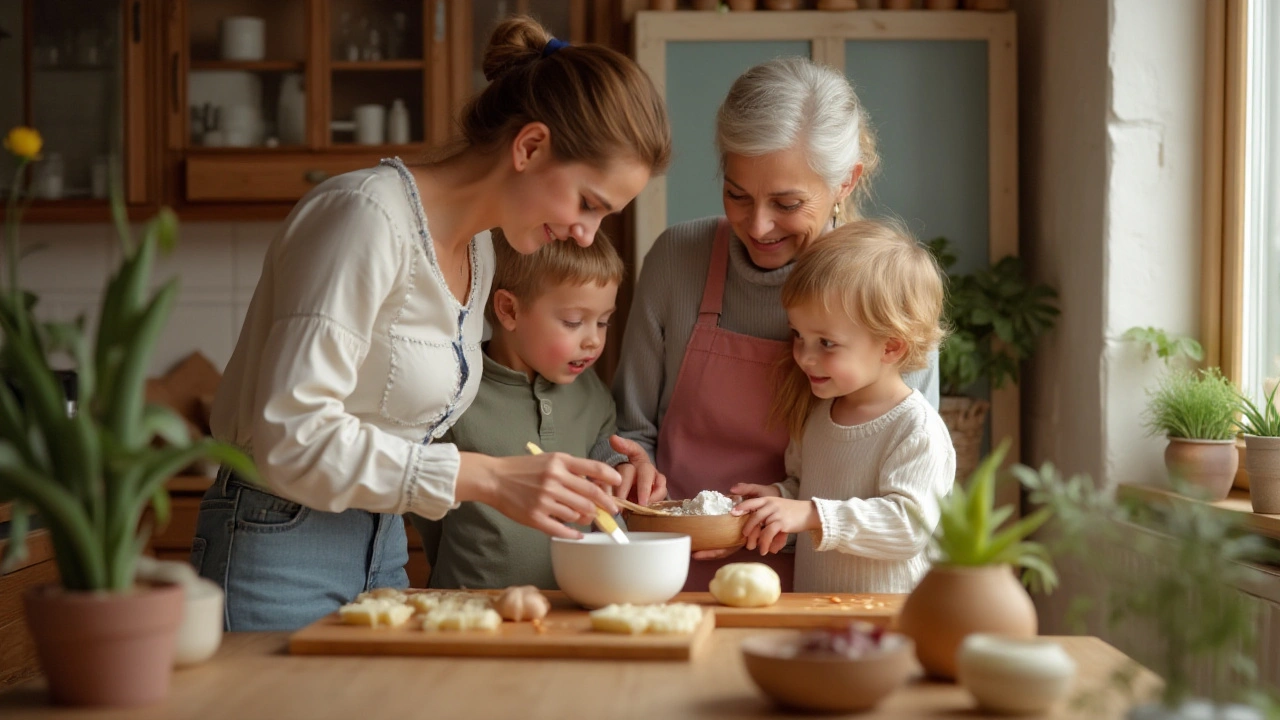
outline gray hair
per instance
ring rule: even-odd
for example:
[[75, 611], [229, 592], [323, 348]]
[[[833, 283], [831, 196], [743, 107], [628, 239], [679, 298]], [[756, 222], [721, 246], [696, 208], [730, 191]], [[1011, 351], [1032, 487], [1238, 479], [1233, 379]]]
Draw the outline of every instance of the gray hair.
[[[716, 144], [720, 154], [722, 172], [725, 154], [730, 153], [752, 157], [789, 149], [801, 143], [809, 166], [834, 192], [847, 180], [856, 165], [862, 162], [864, 171], [854, 194], [867, 195], [868, 180], [879, 164], [874, 135], [860, 102], [848, 80], [837, 71], [802, 57], [782, 57], [751, 67], [735, 81], [717, 114]], [[857, 202], [850, 198], [842, 209], [842, 219], [855, 218]]]

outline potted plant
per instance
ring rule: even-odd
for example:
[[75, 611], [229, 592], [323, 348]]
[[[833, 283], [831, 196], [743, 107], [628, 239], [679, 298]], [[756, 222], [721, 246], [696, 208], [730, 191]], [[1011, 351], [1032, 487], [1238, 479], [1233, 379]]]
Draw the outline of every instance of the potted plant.
[[948, 289], [944, 317], [952, 332], [939, 350], [939, 370], [941, 395], [940, 412], [950, 431], [957, 456], [957, 479], [967, 478], [977, 466], [990, 403], [966, 393], [984, 380], [991, 389], [998, 389], [1008, 381], [1017, 381], [1020, 363], [1031, 355], [1039, 338], [1053, 327], [1059, 312], [1053, 303], [1057, 292], [1046, 285], [1029, 282], [1020, 261], [1014, 257], [1005, 257], [993, 265], [968, 274], [951, 274], [956, 258], [947, 239], [938, 237], [927, 245], [948, 277]]
[[929, 674], [944, 678], [956, 677], [956, 652], [967, 635], [978, 631], [1020, 637], [1034, 637], [1038, 629], [1036, 610], [1026, 590], [1019, 583], [1013, 568], [1024, 570], [1024, 582], [1049, 592], [1058, 581], [1045, 547], [1025, 539], [1048, 520], [1051, 511], [1044, 508], [1001, 529], [1001, 525], [1013, 515], [1014, 506], [993, 507], [996, 476], [1010, 444], [1007, 439], [979, 464], [966, 488], [958, 483], [949, 495], [940, 499], [941, 516], [931, 538], [933, 566], [906, 601], [899, 619], [899, 629], [915, 641], [918, 659]]
[[1195, 338], [1173, 334], [1161, 328], [1136, 326], [1130, 328], [1121, 336], [1122, 340], [1139, 345], [1143, 349], [1144, 359], [1148, 359], [1153, 355], [1160, 359], [1168, 367], [1191, 367], [1203, 360], [1203, 348]]
[[[1028, 491], [1027, 500], [1034, 506], [1051, 509], [1054, 519], [1049, 550], [1059, 561], [1072, 560], [1098, 582], [1083, 583], [1074, 604], [1074, 621], [1081, 625], [1089, 613], [1120, 635], [1110, 641], [1119, 643], [1125, 637], [1146, 639], [1127, 651], [1164, 680], [1159, 697], [1134, 697], [1139, 704], [1128, 715], [1133, 720], [1167, 720], [1216, 717], [1262, 720], [1260, 709], [1275, 709], [1274, 699], [1256, 691], [1257, 669], [1253, 657], [1258, 621], [1251, 598], [1239, 588], [1250, 572], [1243, 563], [1275, 563], [1278, 554], [1263, 538], [1245, 529], [1241, 514], [1195, 502], [1117, 501], [1112, 493], [1097, 488], [1087, 475], [1077, 475], [1067, 480], [1049, 463], [1037, 470], [1019, 465], [1011, 469]], [[1082, 688], [1078, 702], [1086, 706], [1119, 688], [1133, 695], [1134, 667], [1119, 668], [1106, 688]], [[1202, 492], [1194, 487], [1181, 487], [1181, 492], [1195, 496]], [[1231, 705], [1232, 701], [1249, 703], [1253, 708]], [[1175, 475], [1175, 486], [1184, 482]]]
[[[0, 502], [11, 502], [10, 540], [3, 563], [22, 558], [31, 514], [38, 516], [51, 535], [61, 585], [33, 588], [23, 597], [27, 620], [54, 702], [79, 705], [132, 705], [158, 701], [167, 693], [183, 599], [179, 586], [135, 583], [135, 566], [149, 536], [142, 512], [151, 506], [157, 523], [166, 523], [169, 509], [165, 480], [198, 459], [212, 459], [254, 477], [252, 461], [234, 447], [209, 439], [192, 441], [181, 418], [170, 410], [144, 403], [144, 387], [149, 360], [178, 291], [175, 279], [149, 292], [151, 272], [157, 253], [176, 242], [176, 220], [167, 209], [149, 223], [140, 243], [132, 237], [118, 184], [113, 188], [112, 207], [124, 258], [103, 293], [95, 342], [89, 343], [82, 318], [74, 323], [45, 323], [36, 318], [34, 297], [18, 287], [20, 193], [23, 168], [38, 157], [40, 137], [33, 129], [12, 130], [4, 144], [20, 161], [9, 203], [4, 241], [9, 282], [0, 291], [0, 365], [9, 383], [0, 383]], [[77, 410], [70, 412], [49, 360], [59, 352], [71, 357], [77, 374]]]
[[1235, 446], [1236, 420], [1241, 404], [1236, 388], [1216, 367], [1196, 371], [1176, 370], [1165, 375], [1156, 389], [1151, 392], [1145, 414], [1145, 423], [1151, 435], [1163, 435], [1169, 439], [1163, 458], [1169, 471], [1204, 489], [1209, 499], [1217, 501], [1226, 498], [1231, 488], [1240, 461]]
[[1242, 394], [1238, 396], [1243, 408], [1243, 417], [1239, 426], [1246, 442], [1245, 463], [1249, 478], [1250, 496], [1254, 512], [1268, 514], [1280, 513], [1280, 411], [1274, 403], [1278, 384], [1266, 396], [1264, 405], [1261, 409], [1248, 397]]

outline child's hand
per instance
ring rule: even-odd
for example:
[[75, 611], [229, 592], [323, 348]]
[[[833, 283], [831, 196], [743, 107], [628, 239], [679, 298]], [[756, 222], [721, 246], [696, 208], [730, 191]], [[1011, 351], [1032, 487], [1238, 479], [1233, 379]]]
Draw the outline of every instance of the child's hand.
[[763, 485], [747, 483], [740, 483], [730, 487], [730, 493], [734, 495], [739, 495], [745, 498], [760, 497], [780, 497], [782, 492], [774, 485]]
[[636, 493], [636, 502], [645, 505], [664, 499], [666, 495], [666, 478], [650, 460], [646, 452], [634, 441], [615, 435], [610, 438], [610, 445], [614, 450], [628, 456], [628, 462], [617, 465], [615, 469], [621, 474], [622, 480], [616, 491], [616, 497], [627, 498], [633, 488]]
[[749, 512], [751, 517], [743, 528], [743, 534], [746, 538], [746, 549], [751, 550], [759, 549], [761, 555], [779, 552], [786, 544], [787, 534], [819, 529], [821, 521], [815, 504], [811, 501], [793, 500], [776, 497], [757, 497], [742, 502], [732, 510], [731, 514], [740, 516]]

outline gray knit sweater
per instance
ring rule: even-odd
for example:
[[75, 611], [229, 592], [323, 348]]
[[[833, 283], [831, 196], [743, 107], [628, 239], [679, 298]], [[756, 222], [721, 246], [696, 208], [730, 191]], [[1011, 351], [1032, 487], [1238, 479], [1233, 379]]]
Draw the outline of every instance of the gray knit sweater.
[[[710, 217], [677, 224], [664, 231], [647, 255], [631, 307], [613, 388], [617, 406], [619, 435], [635, 440], [654, 458], [660, 425], [669, 405], [683, 357], [696, 320], [706, 278], [718, 217]], [[733, 237], [731, 245], [720, 326], [729, 331], [772, 340], [789, 340], [790, 332], [787, 317], [780, 300], [781, 288], [793, 265], [763, 271], [752, 263], [742, 243]], [[919, 390], [936, 409], [939, 402], [937, 352], [930, 354], [928, 369], [903, 375], [907, 385]]]

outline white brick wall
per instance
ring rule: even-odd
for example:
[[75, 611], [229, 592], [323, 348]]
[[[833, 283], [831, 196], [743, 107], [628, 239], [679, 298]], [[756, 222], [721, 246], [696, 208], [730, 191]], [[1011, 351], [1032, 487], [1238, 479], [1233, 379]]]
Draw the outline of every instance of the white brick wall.
[[[154, 286], [172, 277], [180, 278], [181, 287], [178, 302], [155, 352], [150, 373], [159, 375], [195, 349], [201, 351], [220, 368], [229, 360], [260, 273], [265, 250], [277, 230], [278, 223], [181, 223], [180, 240], [175, 251], [158, 262], [154, 275]], [[43, 318], [68, 320], [86, 313], [92, 327], [96, 320], [101, 290], [120, 257], [120, 247], [112, 226], [105, 224], [78, 224], [56, 225], [29, 224], [22, 228], [23, 246], [44, 246], [28, 255], [20, 265], [20, 279], [25, 288], [40, 296], [39, 313]]]

